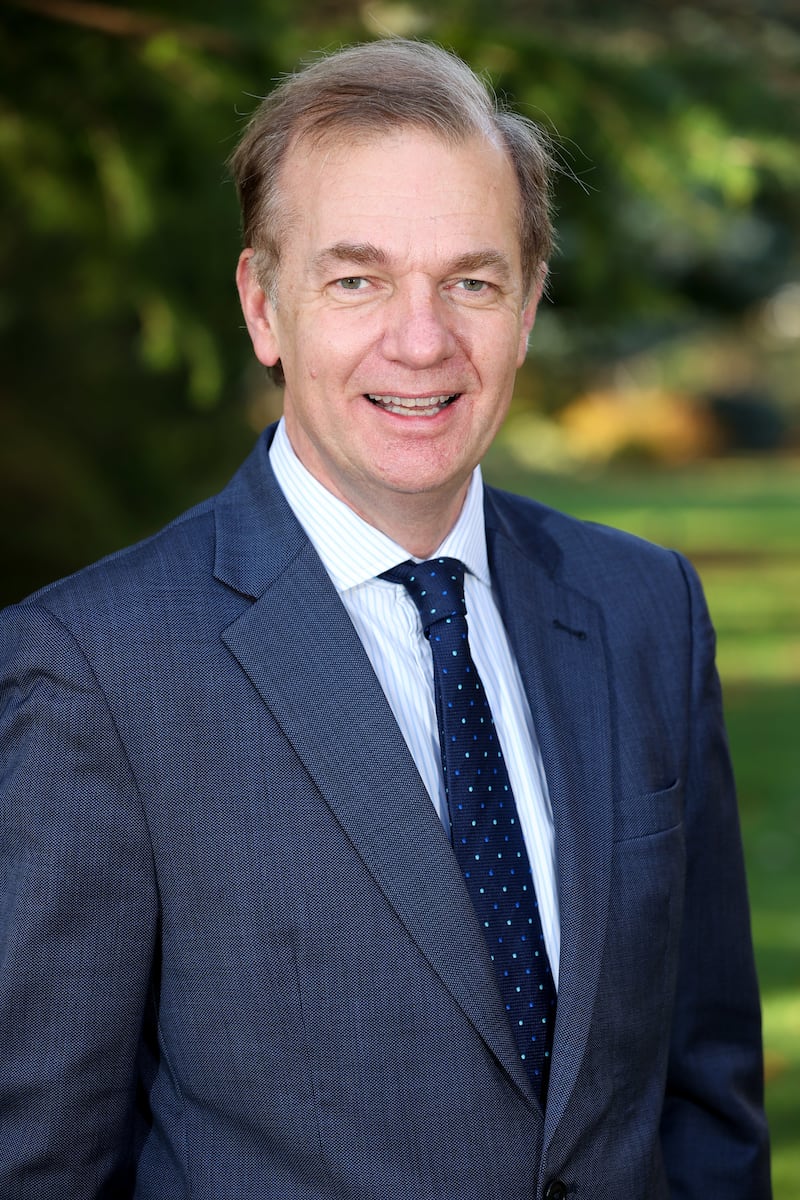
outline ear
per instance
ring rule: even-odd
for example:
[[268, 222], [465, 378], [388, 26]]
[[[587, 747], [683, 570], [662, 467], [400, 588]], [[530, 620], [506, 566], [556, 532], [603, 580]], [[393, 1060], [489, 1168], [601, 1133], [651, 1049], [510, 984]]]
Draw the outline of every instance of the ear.
[[548, 272], [548, 268], [546, 262], [540, 262], [536, 271], [529, 297], [523, 310], [517, 361], [517, 368], [524, 363], [527, 354], [529, 337], [534, 325], [539, 303], [543, 294]]
[[272, 367], [281, 359], [275, 320], [274, 306], [259, 282], [252, 267], [252, 262], [255, 252], [252, 248], [247, 248], [240, 254], [236, 274], [236, 280], [241, 306], [256, 357], [264, 366]]

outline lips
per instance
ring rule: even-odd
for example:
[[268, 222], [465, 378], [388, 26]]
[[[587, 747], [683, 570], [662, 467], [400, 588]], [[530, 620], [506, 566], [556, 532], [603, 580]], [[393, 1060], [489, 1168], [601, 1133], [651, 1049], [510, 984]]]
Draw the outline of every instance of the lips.
[[376, 406], [387, 412], [399, 415], [421, 417], [435, 416], [458, 398], [461, 393], [453, 393], [434, 396], [418, 397], [408, 397], [391, 395], [365, 394], [367, 399]]

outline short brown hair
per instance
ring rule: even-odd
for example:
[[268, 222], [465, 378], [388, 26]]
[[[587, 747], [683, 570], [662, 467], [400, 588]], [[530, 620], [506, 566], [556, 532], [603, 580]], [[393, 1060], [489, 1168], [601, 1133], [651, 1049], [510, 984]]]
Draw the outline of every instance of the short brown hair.
[[366, 138], [403, 126], [429, 130], [451, 144], [458, 144], [477, 134], [497, 138], [506, 148], [518, 179], [520, 194], [520, 245], [525, 289], [529, 291], [552, 250], [551, 187], [553, 160], [547, 137], [537, 125], [503, 106], [490, 88], [459, 57], [433, 44], [396, 37], [352, 46], [316, 60], [281, 80], [255, 111], [229, 163], [240, 197], [244, 243], [256, 251], [253, 264], [262, 285], [269, 287], [274, 281], [287, 214], [281, 210], [280, 171], [289, 149], [306, 138], [314, 143], [335, 135]]

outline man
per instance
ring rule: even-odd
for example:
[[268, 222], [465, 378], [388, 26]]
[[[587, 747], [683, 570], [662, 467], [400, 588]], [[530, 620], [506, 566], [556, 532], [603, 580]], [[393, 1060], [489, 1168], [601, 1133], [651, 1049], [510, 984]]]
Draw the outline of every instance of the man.
[[534, 319], [550, 243], [547, 152], [536, 129], [497, 107], [465, 65], [433, 46], [393, 40], [345, 50], [286, 80], [256, 113], [232, 162], [243, 201], [246, 243], [236, 278], [257, 358], [285, 381], [284, 414], [226, 489], [152, 538], [7, 611], [2, 624], [3, 854], [0, 1194], [11, 1199], [108, 1197], [282, 1200], [516, 1200], [535, 1198], [762, 1200], [770, 1195], [762, 1103], [759, 1017], [736, 813], [713, 660], [713, 635], [695, 574], [679, 556], [483, 487], [477, 465], [503, 419]]

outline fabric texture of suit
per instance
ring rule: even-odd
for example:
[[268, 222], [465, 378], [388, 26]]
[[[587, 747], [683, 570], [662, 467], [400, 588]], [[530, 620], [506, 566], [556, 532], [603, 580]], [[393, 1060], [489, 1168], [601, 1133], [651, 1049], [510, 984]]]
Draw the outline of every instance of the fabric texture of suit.
[[761, 1098], [759, 1015], [734, 796], [713, 661], [714, 637], [696, 576], [678, 555], [487, 488], [487, 536], [494, 586], [532, 708], [555, 821], [562, 949], [553, 1063], [544, 1117], [519, 1061], [463, 878], [361, 644], [321, 563], [271, 476], [265, 436], [228, 488], [148, 540], [38, 594], [1, 617], [0, 1195], [9, 1200], [131, 1196], [151, 1200], [529, 1200], [559, 1178], [572, 1198], [767, 1200], [769, 1188]]

